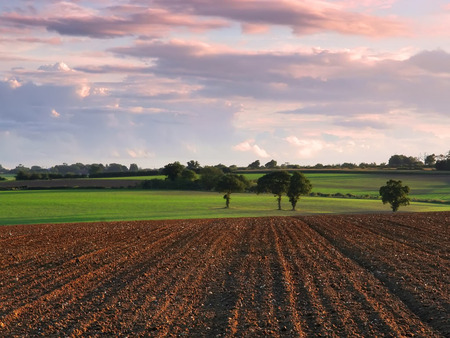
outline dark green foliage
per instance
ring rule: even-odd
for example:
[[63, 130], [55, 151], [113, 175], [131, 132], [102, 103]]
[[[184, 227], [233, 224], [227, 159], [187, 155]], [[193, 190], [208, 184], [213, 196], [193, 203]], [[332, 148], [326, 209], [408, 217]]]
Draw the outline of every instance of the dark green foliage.
[[181, 176], [182, 173], [185, 168], [180, 162], [176, 161], [177, 162], [170, 163], [165, 166], [162, 170], [162, 174], [167, 176], [169, 180], [174, 181]]
[[265, 175], [259, 178], [257, 182], [257, 193], [270, 193], [274, 194], [277, 198], [278, 204], [278, 210], [281, 210], [281, 201], [282, 195], [286, 194], [288, 190], [290, 182], [290, 174], [286, 171], [276, 171]]
[[265, 168], [270, 169], [275, 169], [277, 166], [277, 161], [276, 161], [272, 159], [271, 161], [270, 161], [265, 164]]
[[200, 182], [204, 190], [210, 191], [214, 189], [219, 178], [223, 175], [223, 171], [221, 169], [214, 167], [208, 166], [204, 166], [200, 171], [201, 179], [200, 177]]
[[201, 167], [198, 161], [190, 160], [192, 161], [187, 162], [187, 169], [191, 170], [198, 174], [201, 168]]
[[290, 179], [289, 189], [288, 187], [287, 195], [292, 206], [292, 210], [296, 210], [296, 205], [301, 195], [306, 195], [310, 193], [312, 189], [312, 186], [309, 180], [300, 172], [294, 172]]
[[90, 177], [92, 175], [100, 174], [100, 173], [104, 172], [105, 166], [102, 164], [91, 164], [89, 167], [89, 173]]
[[260, 162], [261, 161], [257, 160], [253, 162], [248, 165], [248, 169], [259, 169], [260, 167]]
[[385, 186], [380, 187], [379, 194], [381, 195], [383, 204], [390, 203], [393, 211], [394, 212], [398, 211], [399, 207], [409, 205], [410, 199], [408, 196], [410, 189], [408, 186], [403, 186], [401, 180], [396, 181], [391, 179], [387, 182]]
[[244, 191], [249, 184], [247, 180], [243, 175], [238, 175], [229, 173], [221, 176], [218, 180], [215, 189], [219, 192], [225, 193], [224, 198], [226, 201], [226, 208], [229, 208], [230, 201], [231, 197], [230, 198], [231, 193], [236, 192], [240, 192]]
[[197, 180], [197, 174], [192, 170], [188, 169], [184, 169], [181, 174], [181, 179], [188, 181], [193, 181]]
[[389, 167], [400, 168], [400, 167], [409, 168], [422, 167], [423, 163], [418, 159], [414, 157], [410, 156], [409, 157], [404, 155], [395, 155], [391, 156], [388, 163]]
[[131, 172], [135, 172], [139, 171], [139, 168], [137, 164], [136, 163], [132, 163], [131, 165], [130, 163], [129, 171]]
[[435, 166], [436, 170], [441, 170], [450, 171], [450, 151], [446, 154], [448, 155], [440, 155], [438, 156], [438, 160], [436, 161]]
[[113, 173], [127, 172], [128, 170], [129, 169], [125, 166], [117, 163], [111, 163], [105, 167], [105, 172], [115, 172]]

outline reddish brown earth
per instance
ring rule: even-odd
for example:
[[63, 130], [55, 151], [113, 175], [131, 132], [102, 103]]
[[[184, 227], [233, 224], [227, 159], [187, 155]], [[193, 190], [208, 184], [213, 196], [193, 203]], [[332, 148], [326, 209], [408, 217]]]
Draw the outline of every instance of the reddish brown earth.
[[449, 235], [450, 213], [435, 213], [288, 217], [99, 223], [13, 226], [0, 227], [0, 336], [111, 336], [262, 336], [407, 336], [434, 337], [450, 335], [449, 313], [450, 257]]
[[0, 190], [23, 189], [54, 189], [77, 188], [96, 188], [94, 189], [103, 188], [134, 188], [142, 185], [143, 180], [125, 179], [99, 179], [92, 178], [88, 179], [63, 179], [41, 180], [23, 180], [15, 181], [17, 180], [1, 181], [0, 184]]

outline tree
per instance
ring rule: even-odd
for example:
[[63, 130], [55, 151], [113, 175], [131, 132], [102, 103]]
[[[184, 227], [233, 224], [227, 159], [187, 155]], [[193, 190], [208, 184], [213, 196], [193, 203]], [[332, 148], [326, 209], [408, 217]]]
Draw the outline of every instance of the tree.
[[196, 180], [197, 178], [197, 174], [192, 170], [186, 168], [186, 169], [183, 170], [181, 174], [181, 178], [186, 181], [191, 181], [191, 182]]
[[105, 168], [103, 164], [91, 164], [89, 167], [89, 175], [95, 175], [103, 172]]
[[257, 194], [266, 192], [274, 194], [277, 198], [278, 204], [278, 210], [281, 210], [281, 203], [282, 195], [287, 193], [290, 182], [290, 174], [286, 171], [276, 171], [267, 174], [259, 178], [257, 182]]
[[385, 186], [380, 187], [379, 194], [381, 195], [383, 204], [390, 203], [393, 211], [394, 212], [398, 211], [399, 207], [409, 205], [410, 199], [408, 196], [410, 189], [408, 186], [403, 186], [400, 180], [396, 181], [391, 179], [392, 180], [387, 181]]
[[265, 168], [269, 169], [273, 169], [277, 167], [277, 161], [276, 161], [272, 159], [271, 161], [270, 161], [265, 164]]
[[248, 185], [248, 182], [243, 175], [238, 175], [229, 173], [221, 176], [218, 180], [216, 186], [216, 190], [220, 192], [225, 193], [224, 198], [226, 201], [226, 208], [229, 208], [230, 201], [231, 197], [230, 198], [231, 193], [236, 192], [243, 192]]
[[449, 152], [445, 155], [441, 155], [437, 156], [437, 159], [435, 165], [436, 170], [450, 170], [450, 151], [447, 151]]
[[129, 171], [131, 172], [135, 172], [139, 171], [139, 168], [137, 164], [136, 163], [132, 163], [131, 165], [130, 163]]
[[128, 168], [125, 166], [121, 164], [117, 163], [112, 163], [108, 165], [107, 165], [105, 169], [105, 172], [113, 173], [126, 172], [128, 171]]
[[170, 163], [163, 167], [162, 174], [167, 176], [169, 180], [174, 181], [181, 176], [181, 174], [183, 171], [185, 167], [177, 161], [176, 162]]
[[310, 182], [302, 173], [298, 172], [294, 172], [290, 179], [289, 189], [288, 187], [287, 195], [292, 206], [292, 210], [296, 210], [296, 205], [301, 195], [306, 195], [310, 193], [312, 186]]
[[435, 154], [433, 154], [425, 156], [424, 162], [426, 166], [430, 166], [430, 167], [434, 165], [436, 162], [436, 158]]
[[248, 169], [259, 169], [260, 167], [260, 162], [261, 161], [257, 160], [253, 162], [248, 165]]
[[414, 157], [410, 156], [409, 157], [404, 155], [395, 155], [391, 156], [388, 162], [389, 167], [410, 167], [408, 168], [419, 167], [423, 165], [423, 164], [420, 160]]
[[200, 182], [202, 186], [205, 190], [210, 190], [214, 189], [216, 185], [219, 178], [223, 175], [223, 171], [220, 169], [215, 167], [209, 166], [204, 166], [200, 171]]
[[198, 173], [201, 168], [201, 167], [198, 161], [190, 160], [192, 161], [187, 162], [187, 169], [194, 171], [196, 173]]

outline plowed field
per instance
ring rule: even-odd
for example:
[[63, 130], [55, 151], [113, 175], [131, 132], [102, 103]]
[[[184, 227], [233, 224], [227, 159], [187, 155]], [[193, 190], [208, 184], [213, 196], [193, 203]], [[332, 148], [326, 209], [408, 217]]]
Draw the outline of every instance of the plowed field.
[[450, 296], [449, 235], [450, 213], [439, 213], [282, 217], [100, 223], [12, 226], [0, 227], [0, 336], [127, 336], [287, 336], [406, 336], [437, 337], [450, 335]]

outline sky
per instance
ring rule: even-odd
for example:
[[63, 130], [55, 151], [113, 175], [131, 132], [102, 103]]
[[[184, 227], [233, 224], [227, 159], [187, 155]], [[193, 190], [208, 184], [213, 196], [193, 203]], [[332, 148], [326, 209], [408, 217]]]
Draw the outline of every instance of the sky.
[[0, 0], [0, 164], [7, 169], [18, 165], [47, 167], [64, 163], [134, 163], [143, 168], [158, 168], [170, 162], [196, 160], [202, 165], [219, 164], [245, 166], [257, 159], [263, 164], [273, 159], [278, 162], [304, 165], [371, 162], [384, 163], [394, 154], [421, 157], [428, 154], [446, 154], [450, 149], [450, 0], [231, 0], [223, 1], [201, 0]]

